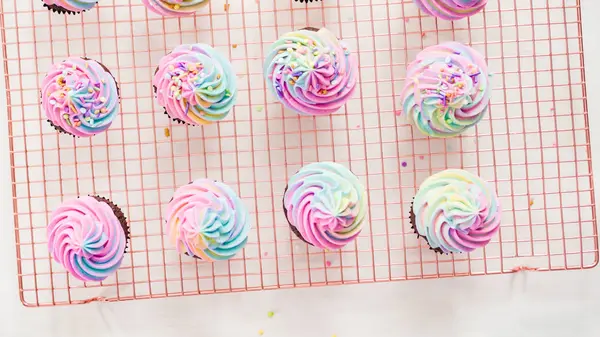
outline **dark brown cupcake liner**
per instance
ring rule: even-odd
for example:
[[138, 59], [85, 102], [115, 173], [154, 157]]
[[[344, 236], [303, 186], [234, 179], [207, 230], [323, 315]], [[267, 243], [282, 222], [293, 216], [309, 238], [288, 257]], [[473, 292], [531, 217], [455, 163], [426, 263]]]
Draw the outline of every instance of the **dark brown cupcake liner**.
[[60, 14], [66, 14], [73, 15], [80, 14], [86, 11], [87, 10], [83, 10], [79, 12], [68, 10], [58, 5], [54, 4], [51, 5], [47, 4], [42, 0], [43, 6], [44, 7], [45, 7], [50, 11]]
[[[100, 62], [96, 60], [85, 57], [81, 57], [81, 59], [93, 61], [97, 63], [112, 77], [114, 81], [116, 86], [119, 103], [120, 103], [120, 89], [119, 85], [114, 76], [107, 67]], [[60, 126], [54, 124], [51, 120], [47, 119], [47, 121], [54, 129], [60, 133], [61, 133], [72, 136], [75, 138], [80, 138], [80, 137], [70, 133]], [[41, 96], [42, 95], [44, 94], [40, 92]]]
[[104, 197], [97, 195], [89, 195], [98, 201], [103, 202], [110, 206], [120, 223], [123, 230], [126, 236], [126, 244], [124, 253], [127, 253], [128, 245], [131, 237], [130, 230], [129, 226], [127, 222], [127, 219], [120, 207], [118, 206], [110, 200]]
[[320, 31], [319, 30], [319, 29], [312, 27], [305, 27], [300, 30], [306, 30], [316, 32]]
[[417, 238], [422, 237], [426, 242], [429, 247], [430, 250], [432, 250], [437, 253], [444, 255], [444, 254], [448, 255], [448, 253], [444, 253], [444, 252], [441, 248], [437, 247], [438, 248], [432, 248], [426, 236], [421, 235], [417, 230], [416, 225], [415, 227], [416, 218], [415, 214], [413, 210], [414, 201], [411, 202], [410, 215], [410, 220], [411, 228], [417, 236]]

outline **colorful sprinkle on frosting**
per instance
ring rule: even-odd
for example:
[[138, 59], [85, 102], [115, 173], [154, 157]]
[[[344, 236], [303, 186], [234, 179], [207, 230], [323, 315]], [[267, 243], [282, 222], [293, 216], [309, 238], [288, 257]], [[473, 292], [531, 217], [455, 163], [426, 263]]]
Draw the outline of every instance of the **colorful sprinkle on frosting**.
[[357, 82], [358, 68], [356, 60], [344, 43], [336, 38], [334, 34], [325, 28], [315, 31], [311, 28], [306, 28], [301, 30], [288, 33], [280, 37], [271, 47], [264, 64], [265, 76], [269, 88], [286, 107], [302, 115], [323, 115], [330, 114], [340, 109], [352, 96]]
[[224, 119], [229, 113], [236, 101], [237, 95], [236, 75], [229, 61], [212, 47], [204, 44], [193, 44], [177, 46], [172, 52], [161, 59], [153, 80], [156, 92], [158, 103], [164, 107], [171, 118], [195, 125], [209, 124]]
[[157, 14], [164, 16], [176, 16], [174, 17], [192, 15], [199, 9], [208, 3], [208, 0], [141, 0], [149, 10]]
[[93, 8], [97, 4], [97, 0], [42, 0], [45, 6], [51, 9], [63, 9], [68, 12], [78, 13]]
[[332, 250], [341, 248], [356, 238], [362, 230], [362, 225], [366, 212], [366, 194], [364, 188], [356, 176], [342, 165], [331, 162], [318, 162], [304, 166], [289, 180], [283, 201], [287, 219], [294, 232], [302, 239], [315, 247]]
[[178, 252], [199, 258], [206, 261], [225, 260], [230, 259], [245, 246], [251, 226], [248, 211], [240, 199], [231, 188], [222, 183], [207, 179], [199, 179], [178, 189], [169, 203], [165, 213], [166, 228], [172, 242], [176, 247]]
[[89, 196], [85, 196], [65, 202], [52, 213], [50, 222], [47, 229], [48, 241], [48, 248], [54, 260], [62, 265], [76, 278], [83, 281], [102, 281], [115, 272], [121, 264], [125, 252], [127, 236], [120, 221], [112, 207], [101, 199]]
[[41, 86], [42, 107], [49, 121], [56, 127], [69, 134], [81, 137], [89, 137], [102, 132], [108, 129], [119, 112], [119, 99], [116, 81], [104, 66], [93, 60], [76, 57], [72, 57], [53, 65], [43, 80]]
[[444, 253], [451, 253], [470, 252], [476, 249], [487, 245], [500, 228], [501, 210], [498, 199], [493, 188], [479, 177], [463, 170], [455, 169], [449, 169], [431, 176], [422, 183], [414, 199], [412, 211], [414, 215], [413, 224], [418, 234], [425, 237], [430, 247]]
[[482, 56], [474, 49], [456, 42], [449, 42], [429, 47], [419, 53], [415, 61], [408, 66], [406, 82], [401, 94], [404, 114], [423, 134], [435, 137], [449, 137], [456, 136], [478, 123], [488, 111], [491, 91], [489, 84], [487, 66]]
[[487, 4], [488, 0], [414, 0], [417, 6], [426, 14], [447, 20], [457, 20], [474, 15], [484, 9]]

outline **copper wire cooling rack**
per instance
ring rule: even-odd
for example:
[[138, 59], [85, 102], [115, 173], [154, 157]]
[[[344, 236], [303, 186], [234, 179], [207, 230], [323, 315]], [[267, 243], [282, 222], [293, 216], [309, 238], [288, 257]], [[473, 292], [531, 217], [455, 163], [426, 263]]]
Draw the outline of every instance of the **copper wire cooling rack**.
[[[7, 95], [15, 230], [20, 298], [25, 305], [42, 306], [283, 288], [506, 273], [522, 270], [552, 270], [581, 269], [595, 266], [598, 259], [579, 0], [490, 0], [485, 11], [469, 19], [449, 23], [422, 16], [411, 0], [332, 0], [303, 4], [293, 1], [213, 0], [194, 17], [164, 19], [147, 12], [139, 0], [102, 0], [97, 7], [81, 15], [57, 15], [43, 8], [41, 1], [2, 0], [0, 13], [5, 80]], [[424, 137], [394, 115], [401, 107], [398, 94], [403, 84], [406, 65], [422, 48], [451, 39], [469, 44], [487, 56], [494, 88], [490, 114], [475, 128], [458, 138], [443, 140]], [[345, 39], [360, 61], [360, 89], [343, 110], [328, 117], [300, 117], [284, 110], [266, 90], [261, 69], [265, 50], [280, 34], [306, 26], [327, 27]], [[444, 256], [433, 253], [413, 232], [408, 221], [409, 205], [420, 182], [433, 173], [449, 167], [471, 170], [495, 185], [504, 208], [501, 231], [490, 245], [473, 253]], [[287, 178], [303, 165], [315, 161], [336, 161], [348, 166], [366, 185], [369, 196], [369, 215], [366, 228], [356, 242], [340, 251], [323, 252], [306, 246], [291, 234], [280, 205]], [[163, 236], [162, 209], [177, 187], [201, 176], [221, 180], [235, 188], [251, 211], [254, 226], [246, 250], [230, 261], [211, 264], [178, 255]], [[108, 197], [123, 208], [130, 221], [132, 236], [122, 267], [104, 283], [83, 283], [69, 276], [48, 254], [45, 229], [50, 212], [65, 199], [93, 193]], [[203, 128], [172, 124], [153, 99], [151, 77], [159, 59], [180, 43], [210, 43], [230, 57], [239, 76], [239, 101], [232, 114], [224, 121]], [[39, 84], [50, 65], [70, 55], [85, 56], [101, 61], [114, 73], [121, 90], [122, 113], [107, 133], [80, 140], [55, 132], [42, 117], [39, 102]]]

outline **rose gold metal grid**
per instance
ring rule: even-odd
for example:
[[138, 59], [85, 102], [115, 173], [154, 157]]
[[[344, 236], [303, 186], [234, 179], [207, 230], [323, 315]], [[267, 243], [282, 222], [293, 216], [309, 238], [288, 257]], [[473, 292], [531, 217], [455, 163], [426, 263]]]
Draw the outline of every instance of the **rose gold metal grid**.
[[[590, 152], [579, 0], [491, 0], [484, 13], [463, 21], [445, 22], [422, 16], [411, 0], [327, 0], [306, 5], [292, 1], [214, 0], [193, 18], [165, 19], [147, 13], [140, 0], [102, 0], [96, 8], [82, 15], [64, 16], [45, 11], [40, 1], [2, 0], [0, 12], [5, 79], [7, 94], [15, 229], [20, 299], [28, 307], [281, 288], [507, 273], [522, 270], [559, 270], [590, 268], [599, 262]], [[444, 140], [425, 138], [396, 117], [406, 64], [425, 46], [453, 39], [471, 45], [487, 56], [489, 68], [495, 72], [491, 112], [477, 127], [459, 138]], [[282, 108], [266, 90], [261, 70], [265, 48], [282, 33], [307, 26], [328, 26], [350, 45], [360, 61], [360, 90], [341, 112], [322, 118], [298, 117]], [[488, 246], [471, 254], [435, 255], [413, 234], [408, 221], [409, 206], [417, 187], [428, 175], [451, 166], [473, 171], [495, 184], [504, 208], [501, 234]], [[348, 165], [368, 187], [370, 215], [361, 238], [341, 251], [323, 252], [309, 248], [291, 235], [280, 205], [287, 178], [305, 163], [332, 160]], [[230, 261], [211, 264], [178, 255], [163, 237], [161, 211], [176, 187], [200, 177], [219, 179], [234, 187], [251, 210], [254, 226], [246, 250]], [[236, 109], [224, 122], [204, 127], [189, 127], [171, 123], [154, 101], [150, 80], [159, 58], [178, 44], [198, 41], [212, 44], [230, 57], [239, 76], [240, 93]], [[130, 222], [132, 235], [124, 262], [116, 275], [101, 283], [80, 283], [52, 261], [47, 250], [45, 226], [50, 213], [63, 199], [93, 193], [106, 196], [122, 207]], [[117, 78], [121, 91], [122, 113], [109, 131], [87, 140], [57, 134], [44, 120], [39, 107], [39, 82], [50, 65], [69, 55], [83, 55], [103, 62]]]

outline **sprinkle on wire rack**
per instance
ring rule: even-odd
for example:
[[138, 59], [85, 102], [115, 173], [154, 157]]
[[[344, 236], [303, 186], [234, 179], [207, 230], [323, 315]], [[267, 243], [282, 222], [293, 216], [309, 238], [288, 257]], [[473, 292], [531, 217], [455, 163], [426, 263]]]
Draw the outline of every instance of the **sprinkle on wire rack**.
[[[7, 105], [15, 234], [20, 299], [27, 306], [45, 306], [274, 289], [508, 273], [533, 265], [539, 270], [573, 270], [593, 267], [599, 261], [586, 99], [580, 1], [490, 0], [484, 12], [450, 25], [422, 15], [411, 0], [319, 1], [303, 7], [293, 0], [273, 1], [213, 0], [194, 18], [163, 18], [147, 13], [140, 1], [122, 0], [103, 2], [83, 15], [61, 16], [43, 9], [39, 1], [0, 0], [0, 26]], [[395, 97], [402, 85], [406, 66], [422, 48], [450, 39], [469, 44], [487, 56], [489, 66], [495, 73], [491, 112], [473, 131], [452, 140], [425, 139], [393, 114], [401, 108]], [[283, 110], [262, 83], [263, 50], [281, 34], [308, 26], [329, 28], [354, 49], [360, 62], [360, 91], [340, 112], [323, 118], [301, 118]], [[412, 233], [407, 217], [410, 200], [425, 177], [450, 166], [473, 171], [495, 185], [504, 209], [500, 234], [488, 247], [472, 253], [441, 256], [433, 253]], [[355, 243], [340, 251], [324, 252], [307, 247], [293, 238], [281, 210], [281, 197], [288, 178], [306, 163], [330, 160], [347, 165], [365, 184], [369, 197], [369, 224]], [[208, 264], [178, 255], [164, 238], [162, 209], [177, 187], [201, 176], [220, 180], [233, 187], [250, 206], [254, 229], [244, 252], [228, 262]], [[131, 222], [131, 248], [116, 275], [102, 283], [82, 283], [72, 278], [48, 255], [45, 228], [50, 213], [64, 199], [91, 193], [103, 194], [121, 205]], [[180, 43], [208, 42], [227, 55], [239, 75], [240, 97], [231, 117], [217, 124], [193, 129], [169, 121], [154, 101], [149, 81], [159, 59]], [[97, 57], [115, 74], [121, 87], [121, 115], [108, 132], [88, 140], [61, 136], [40, 119], [38, 82], [51, 64], [69, 55]], [[536, 198], [535, 207], [529, 207], [529, 198]]]

